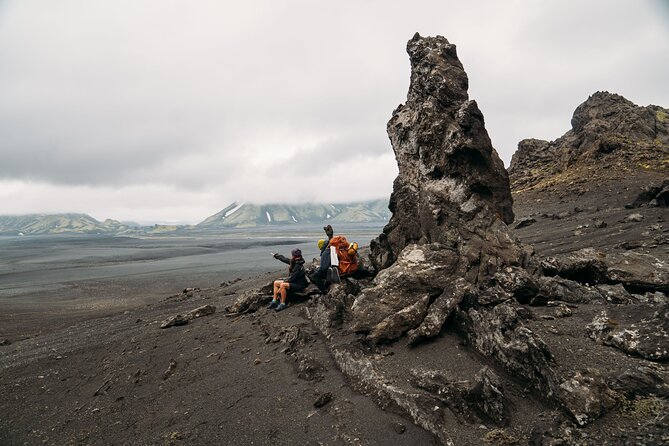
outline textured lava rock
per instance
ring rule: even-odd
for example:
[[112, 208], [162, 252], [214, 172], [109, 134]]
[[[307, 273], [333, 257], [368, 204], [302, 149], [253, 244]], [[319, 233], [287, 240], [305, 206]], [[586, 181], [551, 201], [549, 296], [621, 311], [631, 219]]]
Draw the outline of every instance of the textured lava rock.
[[657, 306], [656, 310], [648, 317], [643, 318], [629, 325], [621, 325], [619, 321], [610, 317], [606, 311], [601, 312], [586, 328], [589, 337], [603, 344], [615, 347], [629, 354], [638, 355], [650, 360], [661, 361], [669, 359], [669, 304], [662, 304]]
[[635, 252], [612, 253], [608, 254], [590, 248], [586, 248], [563, 256], [547, 258], [540, 263], [544, 273], [548, 275], [557, 275], [563, 278], [587, 284], [622, 284], [627, 290], [644, 291], [660, 291], [665, 293], [669, 291], [669, 263], [651, 255]]
[[669, 177], [663, 181], [661, 185], [650, 185], [642, 192], [638, 196], [630, 207], [652, 206], [667, 207], [669, 206]]
[[399, 174], [395, 180], [389, 206], [393, 215], [380, 237], [372, 243], [372, 263], [377, 270], [391, 265], [405, 246], [412, 243], [422, 244], [436, 242], [457, 248], [462, 239], [481, 238], [497, 219], [510, 224], [513, 220], [512, 202], [507, 174], [485, 130], [483, 116], [476, 103], [468, 98], [468, 78], [457, 56], [456, 47], [440, 36], [424, 38], [417, 34], [408, 42], [407, 49], [411, 63], [411, 81], [406, 103], [395, 110], [387, 128], [399, 169]]
[[483, 355], [492, 358], [505, 368], [511, 374], [524, 377], [528, 385], [547, 397], [553, 397], [558, 381], [557, 375], [553, 369], [554, 361], [549, 349], [542, 339], [523, 324], [521, 315], [515, 306], [510, 304], [500, 304], [491, 309], [483, 308], [472, 308], [462, 315], [466, 332], [473, 347]]
[[[452, 276], [457, 270], [459, 258], [455, 251], [443, 248], [438, 245], [409, 245], [402, 252], [399, 258], [392, 267], [381, 271], [374, 279], [374, 286], [363, 290], [356, 300], [352, 308], [354, 319], [353, 329], [361, 332], [373, 330], [375, 326], [382, 323], [386, 318], [394, 318], [397, 313], [427, 298], [428, 305], [430, 297], [435, 297], [441, 295], [444, 289], [452, 280]], [[403, 322], [405, 329], [397, 337], [405, 331], [418, 326], [426, 315], [427, 305], [425, 306], [424, 311], [413, 313], [413, 320]]]
[[446, 406], [464, 422], [475, 423], [482, 421], [491, 421], [499, 426], [507, 423], [506, 406], [507, 404], [500, 379], [490, 367], [484, 367], [469, 381], [459, 381], [452, 378], [442, 371], [436, 370], [412, 369], [410, 381], [414, 386], [427, 391]]
[[616, 394], [607, 385], [601, 373], [596, 369], [587, 369], [583, 371], [575, 373], [573, 377], [562, 382], [559, 387], [559, 396], [561, 401], [568, 412], [572, 415], [579, 425], [584, 425], [593, 420], [598, 418], [613, 408], [616, 404]]

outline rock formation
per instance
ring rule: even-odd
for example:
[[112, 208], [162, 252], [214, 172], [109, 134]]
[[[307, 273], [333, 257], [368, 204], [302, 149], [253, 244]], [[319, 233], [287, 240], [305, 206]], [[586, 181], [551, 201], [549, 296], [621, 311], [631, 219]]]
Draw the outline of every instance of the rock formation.
[[[514, 217], [507, 173], [492, 144], [485, 129], [483, 116], [476, 103], [468, 98], [468, 78], [456, 54], [456, 47], [442, 37], [424, 38], [417, 34], [407, 44], [412, 72], [407, 102], [394, 111], [387, 129], [399, 167], [399, 173], [395, 181], [389, 207], [394, 214], [382, 234], [372, 245], [372, 262], [377, 269], [387, 268], [395, 261], [404, 247], [412, 243], [424, 244], [439, 243], [456, 250], [468, 241], [476, 245], [473, 250], [481, 248], [482, 241], [491, 236], [491, 229], [498, 230], [497, 221], [511, 223]], [[512, 245], [511, 240], [503, 240], [506, 245]]]
[[517, 152], [513, 155], [509, 171], [512, 189], [518, 191], [535, 187], [543, 183], [571, 181], [573, 178], [563, 174], [573, 167], [582, 167], [592, 163], [603, 164], [621, 163], [630, 165], [623, 168], [667, 169], [657, 163], [657, 160], [666, 160], [669, 155], [669, 110], [653, 105], [641, 107], [619, 95], [606, 92], [596, 92], [575, 109], [571, 122], [572, 129], [553, 142], [534, 139], [525, 139], [519, 143]]
[[371, 261], [379, 271], [372, 287], [365, 289], [356, 299], [352, 308], [353, 330], [370, 334], [367, 339], [378, 342], [396, 339], [408, 331], [414, 342], [437, 335], [449, 315], [471, 289], [504, 267], [524, 265], [529, 253], [511, 235], [506, 223], [513, 222], [512, 203], [507, 175], [485, 129], [483, 116], [474, 101], [468, 99], [468, 78], [457, 56], [455, 47], [442, 37], [424, 38], [417, 34], [406, 45], [413, 71], [407, 101], [395, 110], [388, 124], [388, 132], [399, 167], [390, 203], [393, 215], [383, 232], [371, 245]]
[[[607, 326], [608, 313], [599, 315], [603, 305], [626, 307], [645, 298], [649, 308], [664, 299], [669, 281], [669, 266], [659, 258], [639, 253], [607, 254], [588, 248], [571, 254], [537, 259], [531, 248], [521, 244], [507, 225], [514, 219], [508, 178], [485, 130], [482, 113], [467, 94], [467, 77], [452, 45], [444, 38], [414, 36], [407, 45], [412, 71], [407, 102], [395, 110], [387, 128], [399, 166], [389, 207], [394, 215], [371, 247], [370, 257], [377, 273], [373, 279], [345, 279], [306, 306], [303, 312], [325, 339], [334, 361], [355, 389], [373, 398], [381, 406], [400, 410], [444, 444], [453, 445], [453, 429], [457, 429], [460, 440], [469, 435], [464, 444], [480, 444], [479, 425], [528, 424], [511, 411], [532, 394], [564, 420], [548, 427], [535, 417], [531, 437], [534, 444], [565, 444], [581, 435], [571, 427], [592, 423], [615, 408], [621, 398], [635, 397], [638, 388], [652, 397], [666, 390], [667, 373], [655, 363], [667, 360], [667, 313], [665, 305], [648, 318], [646, 312], [624, 328]], [[576, 112], [571, 140], [581, 150], [565, 152], [565, 164], [602, 153], [595, 134], [608, 114], [599, 110], [619, 97], [598, 96]], [[255, 311], [267, 296], [265, 291], [244, 293], [230, 309], [236, 314]], [[547, 147], [541, 154], [547, 163], [562, 156], [559, 147], [538, 141], [525, 141], [528, 153]], [[592, 356], [561, 338], [562, 327], [598, 353]], [[652, 130], [649, 126], [619, 118], [631, 131], [643, 135]], [[496, 429], [489, 432], [489, 438], [515, 438]], [[394, 361], [385, 358], [396, 352], [404, 357]], [[643, 368], [634, 368], [639, 356], [644, 358]], [[635, 359], [620, 358], [621, 350]], [[637, 293], [654, 293], [651, 300]], [[622, 100], [624, 110], [633, 106]], [[554, 161], [555, 173], [562, 166]]]

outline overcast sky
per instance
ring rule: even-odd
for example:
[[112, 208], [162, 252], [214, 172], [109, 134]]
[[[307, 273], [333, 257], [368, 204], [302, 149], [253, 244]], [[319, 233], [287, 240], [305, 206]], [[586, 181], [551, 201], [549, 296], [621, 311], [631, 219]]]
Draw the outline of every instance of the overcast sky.
[[385, 128], [393, 109], [406, 99], [410, 69], [404, 46], [414, 33], [442, 35], [455, 44], [470, 80], [470, 97], [478, 101], [495, 148], [507, 166], [519, 140], [530, 137], [553, 140], [568, 130], [573, 109], [598, 89], [619, 93], [640, 105], [656, 104], [669, 108], [669, 1], [612, 0], [498, 1], [351, 1], [321, 2], [310, 0], [262, 1], [0, 0], [0, 214], [86, 212], [99, 219], [198, 222], [234, 201], [269, 202], [347, 202], [389, 196], [397, 169]]

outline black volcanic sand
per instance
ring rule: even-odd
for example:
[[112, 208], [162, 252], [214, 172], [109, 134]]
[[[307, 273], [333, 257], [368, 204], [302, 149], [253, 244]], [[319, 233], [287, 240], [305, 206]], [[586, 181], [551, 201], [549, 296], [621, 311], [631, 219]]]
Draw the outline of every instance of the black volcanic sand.
[[[219, 286], [222, 276], [202, 274], [196, 266], [182, 275], [167, 270], [162, 277], [135, 282], [122, 276], [84, 280], [93, 296], [79, 295], [74, 301], [94, 305], [107, 299], [94, 297], [103, 293], [127, 295], [128, 305], [94, 310], [87, 307], [58, 319], [53, 309], [69, 310], [68, 287], [54, 293], [59, 299], [45, 299], [49, 292], [31, 295], [35, 302], [46, 305], [30, 319], [16, 321], [3, 310], [0, 329], [7, 333], [41, 333], [0, 348], [0, 444], [124, 444], [259, 444], [276, 445], [315, 444], [335, 445], [438, 444], [433, 437], [394, 411], [393, 405], [378, 405], [355, 391], [355, 383], [347, 382], [336, 368], [321, 335], [312, 328], [303, 311], [310, 303], [294, 303], [281, 313], [265, 311], [229, 318], [223, 310], [245, 290], [261, 287], [285, 271], [258, 274], [230, 285]], [[515, 232], [544, 256], [592, 246], [611, 252], [632, 249], [667, 259], [666, 208], [625, 209], [647, 183], [661, 179], [657, 174], [639, 175], [594, 183], [585, 182], [514, 194], [516, 218], [533, 217], [536, 222]], [[612, 372], [651, 363], [588, 340], [583, 329], [603, 308], [600, 304], [577, 304], [572, 317], [553, 320], [553, 307], [533, 307], [528, 327], [545, 340], [562, 371], [575, 370], [587, 365]], [[380, 350], [383, 372], [401, 386], [407, 386], [406, 377], [414, 363], [471, 378], [487, 360], [476, 355], [450, 324], [439, 338], [411, 349], [403, 339]], [[562, 413], [526, 389], [522, 381], [498, 371], [512, 406], [512, 428], [495, 431], [493, 426], [454, 423], [450, 430], [455, 444], [527, 444], [533, 424], [564, 419]], [[578, 444], [607, 445], [665, 444], [668, 439], [666, 420], [640, 419], [618, 410], [584, 428]], [[217, 306], [217, 312], [183, 326], [159, 329], [161, 320], [206, 304]], [[643, 214], [643, 222], [631, 223], [623, 221], [631, 213]], [[333, 398], [319, 409], [313, 404], [328, 392]], [[191, 295], [178, 293], [184, 286], [202, 286]], [[313, 363], [303, 364], [297, 351], [313, 358]], [[3, 295], [2, 308], [18, 296]], [[607, 227], [594, 228], [595, 220], [605, 220]], [[271, 262], [265, 271], [278, 267]], [[176, 365], [166, 374], [172, 360]]]
[[[324, 237], [321, 227], [301, 226], [300, 227], [254, 228], [246, 230], [178, 237], [122, 237], [67, 235], [13, 237], [0, 237], [0, 339], [20, 340], [68, 326], [78, 321], [108, 315], [158, 301], [187, 287], [211, 288], [224, 282], [256, 275], [281, 268], [282, 264], [271, 257], [270, 252], [281, 252], [287, 255], [293, 247], [299, 247], [307, 260], [319, 256], [315, 240]], [[360, 224], [356, 225], [340, 225], [340, 229], [360, 243], [367, 243], [380, 232], [379, 224]]]
[[[141, 308], [79, 323], [68, 328], [3, 347], [0, 354], [0, 445], [25, 444], [257, 444], [261, 445], [318, 444], [434, 444], [431, 436], [396, 414], [381, 409], [369, 399], [354, 392], [338, 373], [320, 337], [300, 315], [301, 305], [294, 305], [280, 313], [264, 310], [254, 315], [228, 317], [221, 309], [234, 300], [239, 290], [261, 286], [271, 281], [276, 275], [267, 274], [232, 285], [174, 297]], [[299, 326], [306, 341], [305, 347], [322, 367], [322, 378], [309, 381], [298, 377], [297, 364], [284, 343], [267, 341], [268, 333], [279, 333], [286, 326]], [[219, 310], [215, 314], [194, 320], [184, 326], [159, 329], [159, 322], [169, 316], [187, 311], [204, 304], [215, 305]], [[329, 392], [333, 399], [321, 408], [314, 407], [316, 399]], [[177, 363], [170, 377], [164, 375], [173, 359]]]
[[[537, 222], [515, 230], [516, 235], [525, 243], [532, 245], [537, 253], [544, 256], [566, 253], [583, 248], [592, 247], [607, 252], [630, 250], [651, 254], [665, 260], [669, 259], [669, 213], [665, 207], [651, 207], [627, 208], [648, 184], [660, 184], [667, 174], [649, 171], [637, 171], [632, 173], [621, 172], [616, 175], [608, 173], [615, 178], [597, 178], [589, 183], [587, 175], [567, 184], [561, 184], [553, 187], [514, 194], [514, 208], [517, 223], [524, 218], [533, 218]], [[644, 219], [640, 222], [626, 221], [627, 216], [640, 213]], [[598, 222], [603, 222], [605, 227], [596, 227]], [[592, 168], [592, 173], [596, 176], [596, 169]]]

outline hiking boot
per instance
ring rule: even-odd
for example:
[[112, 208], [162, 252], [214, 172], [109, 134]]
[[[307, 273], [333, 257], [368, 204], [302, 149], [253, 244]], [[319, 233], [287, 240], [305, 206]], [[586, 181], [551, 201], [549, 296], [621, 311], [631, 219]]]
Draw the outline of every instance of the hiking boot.
[[275, 300], [272, 300], [268, 306], [267, 305], [267, 309], [272, 309], [276, 307], [279, 305], [279, 301]]
[[280, 303], [275, 309], [275, 311], [279, 312], [280, 311], [281, 311], [286, 308], [286, 304], [282, 303]]

